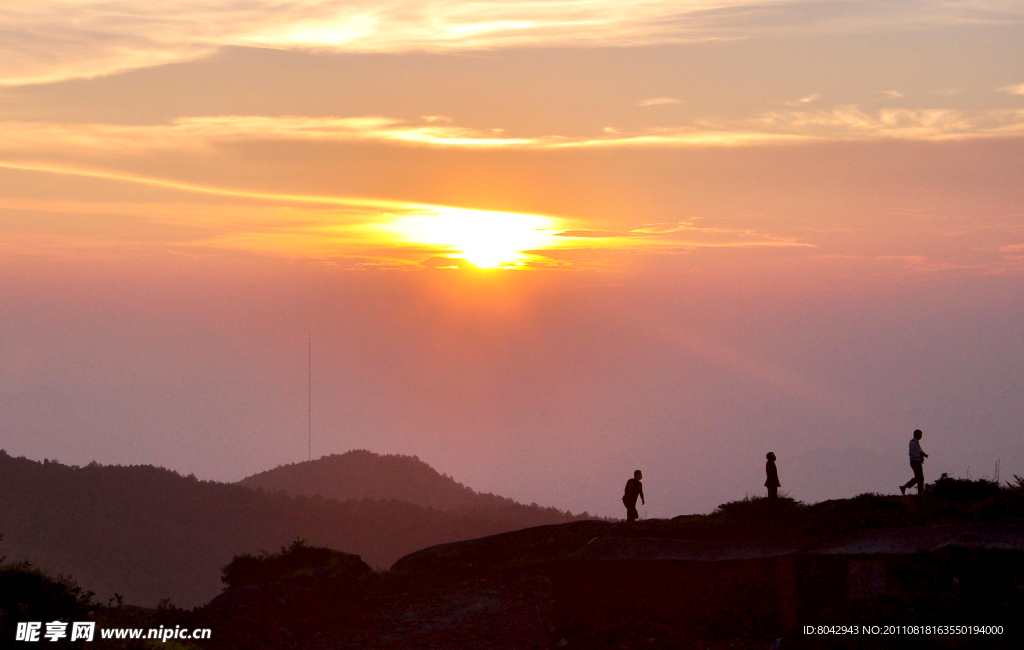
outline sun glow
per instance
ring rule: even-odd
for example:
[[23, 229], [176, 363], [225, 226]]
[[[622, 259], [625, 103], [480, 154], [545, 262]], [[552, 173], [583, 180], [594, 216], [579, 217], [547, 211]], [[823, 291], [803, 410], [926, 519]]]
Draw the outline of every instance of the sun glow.
[[445, 208], [436, 212], [398, 217], [386, 227], [390, 232], [409, 243], [440, 247], [446, 257], [465, 260], [480, 268], [521, 266], [530, 256], [528, 251], [555, 246], [555, 233], [559, 228], [555, 218], [540, 215], [451, 208]]

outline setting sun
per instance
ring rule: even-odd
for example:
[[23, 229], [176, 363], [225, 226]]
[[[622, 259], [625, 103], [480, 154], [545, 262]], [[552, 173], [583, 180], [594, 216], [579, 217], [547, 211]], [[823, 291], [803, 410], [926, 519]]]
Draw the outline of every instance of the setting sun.
[[480, 268], [490, 268], [519, 265], [529, 257], [526, 251], [552, 247], [557, 222], [555, 218], [539, 215], [447, 208], [428, 214], [419, 214], [399, 217], [385, 227], [390, 233], [410, 243], [441, 247], [447, 257], [463, 259]]
[[1024, 182], [1024, 0], [525, 0], [0, 0], [0, 613], [0, 638], [76, 647], [95, 638], [99, 650], [165, 642], [182, 650], [638, 647], [832, 648], [836, 632], [859, 632], [858, 646], [1023, 647], [1024, 559]]

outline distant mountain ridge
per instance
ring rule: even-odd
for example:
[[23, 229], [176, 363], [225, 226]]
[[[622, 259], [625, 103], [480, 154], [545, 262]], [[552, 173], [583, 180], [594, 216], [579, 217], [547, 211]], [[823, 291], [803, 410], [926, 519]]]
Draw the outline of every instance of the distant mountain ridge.
[[383, 455], [364, 450], [354, 450], [341, 454], [334, 454], [314, 460], [284, 465], [245, 478], [238, 483], [249, 488], [260, 488], [272, 492], [281, 491], [294, 496], [320, 496], [341, 501], [356, 499], [391, 499], [448, 512], [473, 512], [489, 518], [524, 518], [534, 525], [551, 522], [541, 520], [564, 514], [555, 509], [521, 504], [511, 499], [488, 493], [479, 493], [441, 473], [415, 456], [392, 454]]
[[[450, 512], [397, 500], [352, 499], [343, 501], [316, 496], [292, 496], [276, 491], [201, 480], [152, 466], [105, 466], [94, 463], [81, 467], [11, 457], [0, 449], [0, 554], [12, 561], [27, 559], [56, 574], [70, 574], [104, 601], [119, 592], [127, 603], [151, 606], [166, 596], [179, 605], [191, 606], [206, 602], [220, 591], [220, 569], [238, 554], [277, 549], [301, 536], [310, 543], [360, 555], [371, 566], [386, 567], [407, 553], [440, 543], [470, 539], [541, 524], [565, 522], [575, 518], [557, 509], [518, 505], [490, 508], [481, 505]], [[492, 495], [479, 495], [488, 500], [508, 501]]]

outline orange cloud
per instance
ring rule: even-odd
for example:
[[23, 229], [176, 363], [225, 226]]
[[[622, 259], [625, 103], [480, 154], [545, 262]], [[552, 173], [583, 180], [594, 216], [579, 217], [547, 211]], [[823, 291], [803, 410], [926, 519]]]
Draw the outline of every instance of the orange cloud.
[[140, 125], [106, 124], [69, 124], [34, 122], [0, 122], [0, 154], [10, 158], [52, 156], [63, 159], [70, 155], [120, 157], [169, 152], [211, 153], [217, 145], [227, 142], [279, 140], [327, 143], [368, 142], [393, 145], [469, 149], [537, 149], [734, 147], [823, 142], [888, 140], [941, 141], [1024, 136], [1024, 109], [1000, 109], [969, 111], [946, 109], [888, 109], [868, 111], [852, 104], [819, 111], [794, 110], [769, 112], [740, 121], [650, 128], [627, 132], [608, 127], [598, 136], [569, 136], [557, 134], [521, 136], [505, 135], [503, 129], [477, 129], [459, 126], [433, 116], [419, 123], [378, 116], [336, 117], [280, 116], [220, 116], [179, 118], [168, 124]]
[[236, 202], [212, 204], [187, 201], [136, 203], [87, 202], [60, 200], [0, 199], [0, 211], [86, 217], [109, 225], [92, 232], [84, 228], [64, 229], [58, 237], [42, 226], [18, 232], [18, 240], [12, 250], [45, 250], [50, 252], [115, 251], [130, 243], [133, 250], [195, 251], [226, 250], [304, 259], [346, 260], [418, 269], [429, 259], [447, 259], [457, 266], [462, 259], [480, 267], [541, 268], [590, 266], [580, 259], [594, 256], [595, 251], [617, 252], [679, 253], [701, 248], [812, 247], [809, 243], [751, 230], [705, 227], [690, 222], [645, 226], [629, 231], [597, 231], [587, 228], [585, 220], [560, 217], [356, 197], [286, 194], [217, 187], [108, 171], [46, 165], [0, 162], [0, 168], [97, 179], [175, 190], [188, 194], [240, 200]]
[[[631, 46], [741, 38], [761, 34], [843, 31], [853, 23], [860, 29], [890, 30], [894, 28], [975, 24], [983, 12], [987, 23], [1018, 23], [1024, 14], [1019, 4], [1007, 1], [945, 2], [941, 0], [914, 0], [896, 8], [876, 3], [856, 3], [839, 18], [806, 0], [641, 0], [625, 3], [612, 0], [511, 2], [500, 0], [173, 0], [157, 3], [143, 0], [7, 0], [0, 9], [0, 84], [29, 84], [100, 75], [197, 58], [230, 46], [353, 52], [408, 52], [543, 46]], [[767, 20], [750, 21], [751, 12], [761, 11]]]
[[543, 45], [634, 45], [714, 38], [721, 30], [709, 12], [779, 3], [775, 0], [697, 0], [681, 4], [673, 0], [638, 0], [627, 5], [609, 0], [578, 2], [542, 0], [526, 3], [485, 0], [313, 0], [282, 2], [274, 0], [171, 0], [156, 4], [143, 0], [8, 0], [0, 10], [0, 31], [6, 35], [0, 47], [0, 84], [36, 83], [99, 75], [200, 57], [227, 46], [250, 46], [292, 49], [371, 52], [397, 52], [417, 50], [481, 49]]
[[646, 107], [666, 105], [675, 105], [683, 103], [680, 99], [669, 97], [660, 97], [656, 98], [653, 98], [641, 100], [637, 102], [637, 105], [641, 107]]
[[774, 133], [799, 133], [810, 139], [825, 140], [886, 140], [937, 141], [1024, 136], [1024, 109], [999, 109], [972, 111], [934, 108], [918, 109], [884, 109], [876, 111], [866, 111], [856, 105], [844, 105], [829, 110], [770, 112], [750, 121], [751, 126], [758, 125]]

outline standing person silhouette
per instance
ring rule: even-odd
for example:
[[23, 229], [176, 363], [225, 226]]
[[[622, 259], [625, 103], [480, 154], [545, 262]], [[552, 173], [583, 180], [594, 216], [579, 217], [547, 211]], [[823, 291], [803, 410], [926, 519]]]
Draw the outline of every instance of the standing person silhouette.
[[921, 449], [920, 442], [923, 435], [922, 431], [918, 429], [914, 431], [913, 436], [909, 444], [909, 451], [910, 465], [914, 473], [914, 478], [899, 487], [902, 494], [906, 495], [906, 490], [916, 484], [918, 489], [918, 495], [921, 495], [925, 484], [923, 472], [923, 460], [929, 456]]
[[766, 471], [767, 479], [764, 485], [767, 487], [769, 499], [778, 499], [778, 489], [781, 485], [779, 479], [776, 464], [775, 465], [776, 457], [773, 451], [766, 454]]
[[639, 470], [634, 471], [634, 477], [628, 480], [625, 486], [625, 490], [622, 501], [627, 510], [627, 523], [631, 523], [639, 517], [636, 507], [636, 501], [639, 496], [641, 503], [645, 504], [645, 499], [641, 480], [643, 473]]

